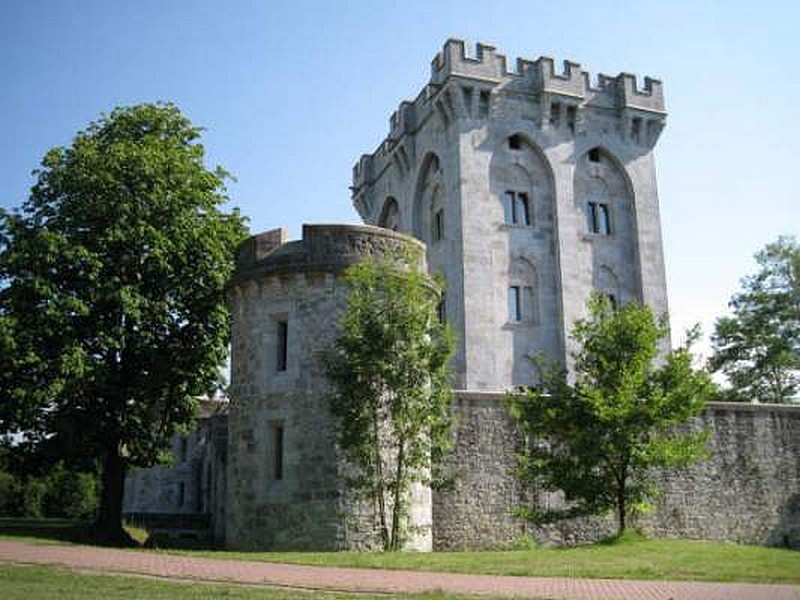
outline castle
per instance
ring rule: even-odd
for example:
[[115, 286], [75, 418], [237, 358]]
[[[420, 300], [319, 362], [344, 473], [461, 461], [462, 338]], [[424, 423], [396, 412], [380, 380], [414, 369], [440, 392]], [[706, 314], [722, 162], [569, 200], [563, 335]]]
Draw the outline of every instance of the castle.
[[[558, 498], [526, 496], [509, 473], [514, 461], [515, 433], [503, 406], [504, 390], [536, 382], [529, 356], [539, 351], [569, 367], [572, 324], [583, 315], [592, 289], [607, 295], [613, 303], [645, 302], [659, 314], [666, 314], [667, 302], [653, 150], [666, 120], [661, 82], [646, 77], [641, 88], [633, 75], [600, 76], [594, 82], [578, 63], [566, 62], [559, 73], [552, 59], [518, 60], [513, 70], [494, 48], [480, 43], [470, 57], [462, 41], [448, 40], [432, 62], [430, 81], [413, 101], [402, 102], [390, 121], [390, 132], [374, 153], [363, 155], [353, 169], [353, 202], [366, 225], [305, 225], [302, 240], [288, 241], [282, 229], [253, 236], [242, 247], [229, 293], [232, 313], [231, 401], [228, 413], [214, 416], [186, 439], [176, 438], [176, 454], [188, 459], [171, 469], [162, 467], [129, 476], [125, 509], [128, 514], [176, 513], [205, 516], [216, 536], [240, 548], [354, 549], [375, 547], [370, 508], [352, 497], [344, 485], [345, 465], [336, 449], [333, 423], [326, 407], [327, 384], [318, 355], [335, 337], [347, 294], [339, 275], [350, 264], [412, 245], [423, 248], [428, 272], [442, 277], [447, 287], [440, 313], [459, 333], [454, 369], [455, 452], [447, 459], [457, 475], [453, 489], [434, 492], [422, 484], [413, 489], [411, 550], [496, 547], [506, 545], [523, 533], [562, 543], [595, 538], [611, 531], [612, 523], [597, 517], [532, 530], [510, 513], [521, 502], [558, 502]], [[800, 545], [800, 410], [715, 404], [693, 425], [710, 428], [713, 459], [680, 474], [665, 473], [660, 477], [663, 493], [656, 511], [642, 523], [650, 533]], [[224, 430], [228, 441], [208, 433]]]

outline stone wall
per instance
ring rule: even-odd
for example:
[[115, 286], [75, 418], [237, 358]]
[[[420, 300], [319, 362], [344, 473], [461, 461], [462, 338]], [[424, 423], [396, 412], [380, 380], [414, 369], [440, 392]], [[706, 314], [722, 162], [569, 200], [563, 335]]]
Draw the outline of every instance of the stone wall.
[[800, 549], [800, 407], [721, 403], [713, 403], [691, 426], [710, 430], [709, 448], [712, 458], [687, 469], [664, 474], [659, 477], [663, 493], [653, 514], [642, 523], [644, 531], [655, 536], [724, 540], [746, 543], [785, 546]]
[[123, 500], [123, 514], [127, 519], [161, 530], [202, 529], [202, 533], [216, 540], [224, 540], [225, 508], [225, 468], [227, 449], [227, 402], [204, 399], [201, 403], [196, 427], [190, 431], [173, 435], [171, 442], [173, 463], [169, 465], [159, 465], [149, 468], [132, 469], [126, 476]]
[[[662, 492], [653, 512], [636, 525], [652, 536], [712, 539], [800, 548], [800, 407], [711, 403], [705, 412], [689, 426], [710, 430], [709, 448], [712, 458], [688, 468], [657, 475]], [[503, 394], [458, 392], [453, 405], [457, 421], [454, 433], [455, 450], [446, 463], [455, 477], [452, 489], [434, 492], [434, 550], [458, 550], [509, 547], [525, 533], [542, 542], [561, 544], [596, 540], [614, 532], [613, 518], [579, 519], [545, 527], [528, 527], [510, 513], [522, 503], [531, 501], [513, 478], [514, 454], [518, 438], [506, 411]], [[536, 502], [561, 502], [561, 498], [538, 496]]]

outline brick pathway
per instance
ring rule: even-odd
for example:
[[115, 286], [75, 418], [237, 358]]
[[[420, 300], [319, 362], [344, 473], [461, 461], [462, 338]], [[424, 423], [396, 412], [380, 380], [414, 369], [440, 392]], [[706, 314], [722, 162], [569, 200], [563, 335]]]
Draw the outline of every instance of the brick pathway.
[[105, 572], [141, 574], [158, 577], [358, 592], [391, 593], [410, 593], [439, 590], [455, 594], [489, 595], [501, 597], [590, 600], [800, 600], [800, 586], [687, 582], [520, 577], [320, 567], [277, 564], [251, 561], [237, 561], [190, 557], [143, 551], [129, 551], [83, 546], [32, 545], [21, 542], [0, 540], [0, 562], [58, 565], [71, 568]]

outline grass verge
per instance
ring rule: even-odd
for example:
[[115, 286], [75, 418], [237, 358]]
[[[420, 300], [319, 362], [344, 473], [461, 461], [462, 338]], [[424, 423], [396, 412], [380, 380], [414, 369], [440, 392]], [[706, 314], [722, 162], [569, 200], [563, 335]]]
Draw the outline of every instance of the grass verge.
[[543, 548], [515, 551], [408, 553], [324, 553], [193, 551], [168, 551], [221, 559], [250, 560], [324, 566], [395, 569], [520, 576], [527, 576], [710, 581], [727, 582], [800, 583], [800, 552], [783, 549], [714, 542], [675, 540], [654, 540], [633, 536], [627, 536], [621, 540], [570, 548]]

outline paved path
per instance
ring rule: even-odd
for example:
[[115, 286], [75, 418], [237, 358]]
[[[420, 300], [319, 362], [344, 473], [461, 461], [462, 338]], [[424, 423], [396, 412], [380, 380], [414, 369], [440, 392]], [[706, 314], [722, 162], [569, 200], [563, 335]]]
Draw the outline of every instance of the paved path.
[[410, 593], [439, 590], [454, 594], [475, 595], [490, 595], [499, 597], [591, 600], [800, 600], [800, 586], [588, 579], [520, 577], [302, 566], [248, 561], [238, 561], [191, 557], [144, 551], [129, 551], [83, 546], [34, 545], [21, 542], [0, 540], [0, 562], [58, 565], [71, 568], [105, 572], [138, 574], [161, 577], [208, 581], [283, 586], [308, 589], [382, 593]]

